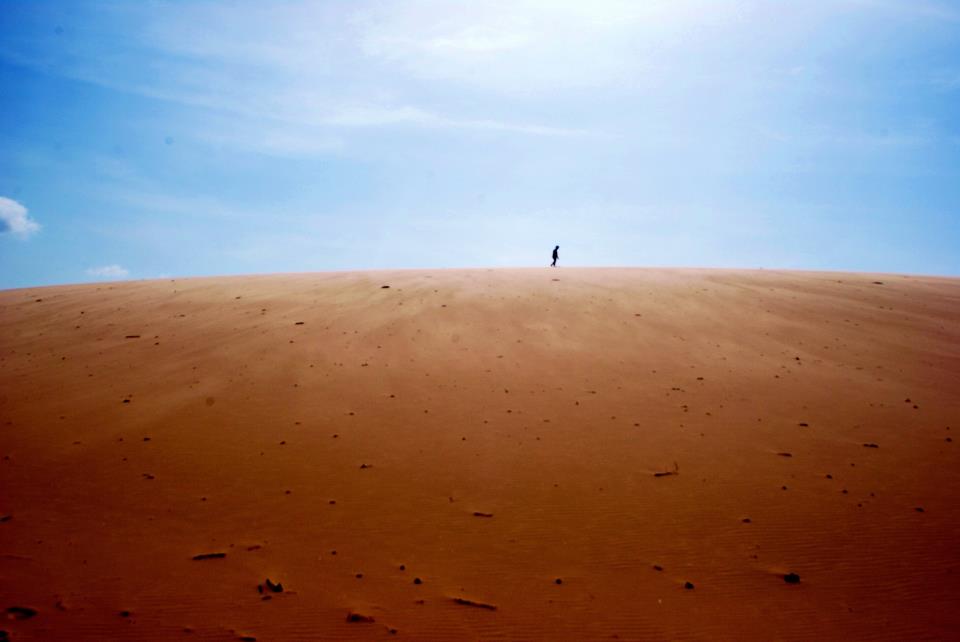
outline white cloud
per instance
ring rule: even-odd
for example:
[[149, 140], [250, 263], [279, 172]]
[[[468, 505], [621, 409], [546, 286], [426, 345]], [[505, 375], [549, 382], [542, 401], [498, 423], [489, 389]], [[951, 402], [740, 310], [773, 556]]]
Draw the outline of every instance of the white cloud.
[[5, 197], [0, 197], [0, 233], [9, 233], [20, 238], [25, 239], [40, 230], [41, 225], [29, 217], [27, 208], [16, 201]]
[[129, 270], [117, 264], [108, 265], [90, 268], [86, 270], [87, 275], [94, 277], [105, 279], [120, 279], [128, 277], [130, 273]]
[[567, 91], [632, 83], [646, 75], [656, 75], [665, 58], [672, 58], [695, 45], [698, 30], [738, 21], [743, 3], [737, 0], [718, 3], [701, 0], [592, 0], [504, 0], [481, 3], [450, 3], [443, 0], [418, 0], [401, 4], [381, 3], [356, 14], [361, 50], [371, 58], [421, 78], [446, 81], [499, 92], [526, 94], [543, 91]]
[[[207, 110], [205, 119], [223, 121], [182, 134], [212, 143], [283, 157], [315, 156], [342, 151], [350, 130], [393, 128], [498, 132], [540, 137], [584, 134], [582, 127], [557, 126], [555, 117], [549, 122], [531, 122], [529, 114], [519, 117], [502, 110], [491, 112], [475, 102], [467, 112], [435, 95], [426, 101], [420, 91], [411, 96], [409, 81], [424, 70], [413, 58], [423, 55], [433, 60], [453, 59], [457, 74], [470, 72], [461, 66], [473, 57], [497, 56], [499, 67], [487, 70], [491, 74], [505, 74], [518, 63], [501, 58], [515, 50], [525, 56], [544, 11], [507, 11], [508, 2], [477, 12], [464, 5], [458, 10], [427, 3], [411, 4], [409, 17], [420, 20], [442, 19], [440, 30], [425, 35], [373, 2], [338, 9], [322, 2], [296, 1], [265, 9], [253, 1], [227, 7], [209, 3], [186, 5], [178, 11], [165, 10], [162, 5], [108, 5], [114, 17], [132, 26], [125, 34], [111, 33], [114, 52], [104, 52], [102, 43], [82, 39], [67, 41], [64, 49], [0, 47], [0, 58], [114, 89]], [[515, 14], [516, 28], [495, 21], [498, 12]], [[151, 68], [150, 82], [144, 82], [140, 69], [145, 60]], [[469, 18], [474, 15], [483, 21], [472, 27]], [[253, 126], [233, 127], [240, 120], [251, 122]], [[535, 69], [529, 75], [541, 78], [543, 70]], [[577, 26], [566, 20], [568, 31]]]

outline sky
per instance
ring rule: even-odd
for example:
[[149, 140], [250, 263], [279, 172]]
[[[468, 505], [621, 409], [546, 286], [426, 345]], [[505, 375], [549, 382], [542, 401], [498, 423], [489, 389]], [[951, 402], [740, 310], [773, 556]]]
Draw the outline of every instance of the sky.
[[0, 0], [0, 288], [121, 279], [360, 269], [547, 266], [554, 245], [560, 245], [560, 266], [658, 266], [833, 270], [960, 276], [960, 3], [943, 0], [638, 0], [176, 1]]

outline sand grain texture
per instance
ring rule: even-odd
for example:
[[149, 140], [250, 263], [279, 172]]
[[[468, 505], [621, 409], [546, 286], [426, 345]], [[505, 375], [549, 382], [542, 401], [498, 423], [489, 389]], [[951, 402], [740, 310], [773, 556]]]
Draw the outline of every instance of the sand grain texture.
[[702, 270], [560, 269], [367, 272], [170, 280], [0, 291], [0, 516], [0, 626], [12, 640], [305, 640], [309, 639], [516, 640], [949, 640], [960, 632], [960, 464], [952, 434], [960, 430], [960, 282], [955, 279], [856, 274]]

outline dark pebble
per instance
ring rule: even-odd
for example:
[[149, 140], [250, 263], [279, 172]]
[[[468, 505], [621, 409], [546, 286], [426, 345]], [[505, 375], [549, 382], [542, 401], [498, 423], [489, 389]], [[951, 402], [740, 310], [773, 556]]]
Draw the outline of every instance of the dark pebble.
[[276, 583], [272, 582], [268, 577], [265, 581], [265, 585], [267, 589], [275, 593], [283, 592], [284, 589], [282, 583]]
[[6, 608], [6, 614], [16, 620], [23, 620], [31, 618], [37, 615], [37, 610], [29, 607], [15, 606]]
[[346, 620], [349, 623], [371, 623], [375, 621], [374, 617], [355, 613], [348, 613]]
[[790, 572], [792, 573], [785, 574], [783, 578], [786, 583], [795, 584], [800, 583], [800, 577], [798, 574]]

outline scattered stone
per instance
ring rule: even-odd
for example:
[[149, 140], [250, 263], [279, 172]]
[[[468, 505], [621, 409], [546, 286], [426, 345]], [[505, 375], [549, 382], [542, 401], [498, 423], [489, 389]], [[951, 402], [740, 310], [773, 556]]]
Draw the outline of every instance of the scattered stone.
[[0, 523], [8, 522], [12, 519], [12, 515], [4, 514], [6, 515], [0, 515]]
[[128, 618], [131, 616], [131, 612], [127, 610], [123, 610], [119, 612], [119, 616], [124, 618]]
[[563, 581], [562, 578], [556, 578], [554, 581], [555, 584], [560, 585], [564, 582]]
[[792, 572], [787, 574], [782, 577], [786, 583], [792, 584], [796, 584], [800, 583], [800, 576], [797, 574]]
[[490, 518], [493, 517], [493, 513], [487, 513], [478, 511], [474, 511], [473, 516], [478, 517]]
[[403, 564], [402, 563], [399, 567], [399, 570], [404, 571], [406, 570], [406, 566]]
[[126, 335], [125, 338], [128, 339], [137, 339], [141, 337], [141, 335], [137, 334], [133, 335]]
[[786, 452], [778, 452], [777, 455], [782, 457], [786, 457], [788, 458], [792, 457], [792, 453]]
[[295, 322], [295, 325], [304, 325], [304, 322], [302, 321], [297, 321], [299, 322]]
[[658, 564], [654, 564], [653, 567], [654, 570], [659, 571], [663, 571], [663, 567], [662, 566]]
[[478, 602], [464, 598], [453, 598], [454, 602], [461, 605], [468, 606], [490, 610], [497, 610], [497, 607], [494, 605], [486, 603]]
[[923, 508], [924, 507], [918, 506], [913, 509], [917, 512], [925, 512], [925, 509]]
[[383, 285], [382, 284], [381, 289], [388, 289], [392, 286], [388, 285]]
[[801, 427], [807, 427], [810, 425], [806, 422], [800, 422], [798, 425]]
[[688, 590], [691, 590], [695, 588], [695, 586], [692, 582], [686, 581], [684, 584], [684, 588]]
[[18, 620], [23, 620], [31, 618], [37, 615], [37, 610], [29, 607], [17, 606], [7, 607], [6, 611], [7, 615], [13, 619]]
[[743, 523], [748, 524], [752, 522], [751, 518], [747, 517], [746, 517], [741, 520], [742, 522]]
[[879, 448], [878, 444], [874, 443], [865, 443], [864, 442], [863, 447], [870, 448], [875, 448], [873, 449]]
[[154, 474], [144, 473], [141, 475], [147, 480], [154, 480], [155, 478]]
[[413, 583], [416, 585], [421, 585], [422, 583], [422, 582], [421, 578], [417, 577], [415, 579], [414, 577]]
[[365, 469], [370, 468], [373, 466], [368, 464], [364, 463], [362, 465], [361, 463], [360, 469]]
[[226, 557], [226, 553], [222, 552], [215, 552], [213, 553], [207, 553], [195, 555], [192, 559], [198, 561], [202, 560], [215, 559], [221, 559]]
[[347, 614], [346, 621], [349, 623], [371, 623], [375, 622], [375, 618], [371, 616], [352, 612]]
[[268, 577], [264, 583], [267, 589], [272, 592], [277, 593], [283, 592], [284, 590], [282, 583], [278, 582], [276, 583], [272, 582]]

